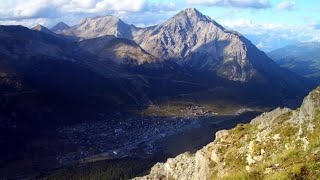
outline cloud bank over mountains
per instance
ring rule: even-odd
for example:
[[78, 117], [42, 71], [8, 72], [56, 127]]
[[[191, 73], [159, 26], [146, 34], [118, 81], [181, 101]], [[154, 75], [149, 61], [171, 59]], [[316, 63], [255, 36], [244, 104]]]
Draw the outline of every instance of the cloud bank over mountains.
[[192, 4], [201, 5], [218, 6], [229, 7], [248, 8], [253, 8], [260, 9], [269, 8], [271, 7], [270, 4], [269, 0], [187, 0], [187, 3]]

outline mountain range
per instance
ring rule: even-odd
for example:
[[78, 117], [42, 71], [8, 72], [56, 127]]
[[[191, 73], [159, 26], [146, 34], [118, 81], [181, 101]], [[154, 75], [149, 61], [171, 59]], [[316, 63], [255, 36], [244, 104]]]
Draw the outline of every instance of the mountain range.
[[[142, 28], [127, 24], [117, 17], [113, 16], [103, 16], [86, 18], [76, 25], [70, 26], [62, 22], [49, 29], [43, 26], [39, 25], [31, 29], [21, 26], [0, 26], [0, 138], [1, 154], [8, 154], [21, 150], [25, 143], [25, 139], [46, 134], [48, 130], [54, 130], [58, 127], [83, 122], [102, 120], [108, 121], [110, 116], [134, 116], [139, 115], [150, 106], [159, 106], [172, 103], [219, 106], [228, 108], [229, 104], [237, 104], [242, 107], [257, 106], [265, 107], [284, 106], [297, 107], [306, 93], [314, 87], [314, 83], [284, 68], [280, 67], [262, 51], [256, 47], [240, 33], [226, 29], [210, 18], [202, 14], [194, 8], [187, 8], [159, 25]], [[233, 110], [230, 114], [237, 114]]]
[[[170, 100], [178, 97], [182, 94], [209, 91], [216, 98], [226, 98], [243, 103], [251, 103], [255, 101], [264, 99], [272, 104], [280, 104], [289, 99], [295, 99], [304, 95], [312, 86], [303, 78], [280, 67], [265, 54], [239, 33], [225, 29], [209, 17], [202, 14], [197, 9], [189, 8], [182, 11], [168, 20], [156, 26], [141, 28], [126, 24], [119, 18], [112, 16], [106, 16], [86, 18], [77, 25], [71, 27], [63, 23], [59, 23], [50, 30], [40, 25], [30, 29], [20, 26], [0, 26], [1, 86], [2, 121], [12, 121], [21, 123], [21, 127], [34, 125], [38, 126], [51, 124], [55, 124], [96, 119], [98, 114], [129, 109], [142, 109], [151, 104]], [[217, 87], [224, 89], [224, 97], [220, 91], [215, 92]], [[206, 96], [198, 102], [209, 100]], [[182, 96], [179, 101], [185, 101]]]
[[[55, 32], [85, 38], [96, 38], [107, 35], [112, 35], [119, 38], [124, 38], [133, 40], [144, 50], [155, 57], [162, 60], [172, 60], [183, 66], [196, 70], [203, 71], [210, 71], [217, 76], [234, 81], [247, 82], [252, 80], [259, 81], [267, 80], [270, 76], [281, 76], [282, 79], [291, 75], [282, 75], [283, 71], [270, 59], [264, 53], [259, 50], [248, 40], [239, 33], [225, 29], [220, 25], [209, 17], [202, 14], [197, 10], [193, 8], [188, 8], [161, 24], [155, 26], [144, 28], [138, 28], [132, 25], [128, 25], [118, 18], [113, 16], [104, 16], [85, 19], [78, 24], [70, 28], [61, 27], [64, 29], [56, 29], [59, 24], [52, 29]], [[294, 77], [292, 80], [287, 79], [283, 81], [293, 81]], [[272, 71], [274, 73], [267, 73]]]
[[320, 50], [320, 43], [318, 42], [306, 42], [304, 43], [300, 43], [286, 46], [282, 48], [274, 50], [268, 53], [268, 56], [274, 60], [278, 64], [282, 67], [286, 68], [300, 75], [310, 79], [313, 80], [318, 83], [320, 82], [319, 77], [320, 79], [320, 66], [319, 62]]

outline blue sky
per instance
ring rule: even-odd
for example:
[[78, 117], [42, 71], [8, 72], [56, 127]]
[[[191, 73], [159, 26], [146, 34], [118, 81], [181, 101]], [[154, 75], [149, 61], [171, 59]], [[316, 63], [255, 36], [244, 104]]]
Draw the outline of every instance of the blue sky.
[[267, 51], [292, 43], [310, 41], [320, 41], [320, 0], [179, 0], [175, 1], [163, 0], [27, 0], [0, 0], [0, 24], [20, 24], [28, 27], [32, 27], [39, 24], [49, 27], [60, 21], [63, 21], [70, 25], [75, 25], [84, 18], [89, 16], [106, 15], [114, 15], [118, 16], [128, 23], [138, 26], [148, 26], [160, 23], [164, 21], [180, 11], [188, 7], [195, 7], [204, 14], [209, 16], [216, 21], [227, 28], [238, 31], [244, 35], [254, 43], [261, 49]]

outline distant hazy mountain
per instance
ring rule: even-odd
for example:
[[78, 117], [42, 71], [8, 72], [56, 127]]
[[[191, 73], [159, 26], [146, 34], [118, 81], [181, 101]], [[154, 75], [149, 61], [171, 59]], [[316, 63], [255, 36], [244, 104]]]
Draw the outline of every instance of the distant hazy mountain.
[[70, 26], [64, 23], [64, 22], [60, 22], [58, 23], [50, 29], [52, 31], [56, 33], [63, 33], [63, 31], [70, 29]]
[[268, 56], [275, 60], [280, 66], [288, 69], [296, 73], [305, 77], [313, 79], [319, 82], [320, 82], [320, 43], [318, 42], [308, 42], [306, 43], [302, 43], [286, 46], [282, 48], [272, 51], [268, 54]]
[[244, 36], [257, 46], [260, 49], [265, 52], [269, 52], [280, 48], [287, 45], [294, 44], [298, 43], [299, 41], [293, 39], [289, 39], [285, 37], [276, 36], [272, 33], [263, 33], [261, 34], [244, 34]]

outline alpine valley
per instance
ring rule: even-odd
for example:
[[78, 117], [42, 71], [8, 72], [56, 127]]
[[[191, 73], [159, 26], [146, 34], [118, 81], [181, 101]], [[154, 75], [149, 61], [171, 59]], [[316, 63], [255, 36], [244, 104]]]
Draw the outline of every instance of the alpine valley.
[[[279, 66], [263, 52], [238, 32], [224, 28], [217, 22], [193, 8], [187, 8], [159, 25], [142, 28], [131, 25], [114, 16], [85, 17], [78, 25], [70, 26], [62, 22], [49, 29], [39, 24], [31, 29], [21, 26], [0, 26], [0, 179], [46, 178], [52, 179], [125, 179], [145, 175], [154, 163], [187, 151], [195, 152], [213, 140], [213, 134], [219, 130], [233, 127], [240, 123], [246, 123], [261, 113], [279, 107], [296, 108], [301, 105], [303, 98], [316, 86], [315, 82]], [[301, 110], [278, 109], [258, 117], [246, 126], [238, 126], [233, 130], [219, 132], [215, 141], [196, 153], [195, 157], [191, 154], [184, 154], [152, 168], [151, 174], [145, 177], [188, 179], [188, 172], [195, 179], [206, 179], [205, 177], [220, 177], [229, 175], [235, 169], [242, 173], [246, 166], [229, 163], [230, 158], [238, 158], [232, 148], [247, 146], [226, 135], [230, 134], [254, 147], [259, 145], [258, 149], [249, 150], [243, 148], [239, 155], [241, 162], [244, 155], [249, 156], [248, 169], [244, 175], [250, 177], [263, 159], [273, 155], [270, 151], [261, 154], [266, 145], [261, 145], [253, 134], [247, 137], [242, 132], [251, 130], [255, 133], [266, 125], [261, 119], [268, 117], [274, 121], [287, 122], [293, 129], [288, 139], [303, 136], [293, 134], [297, 128], [306, 133], [307, 122], [297, 123], [307, 104], [306, 99]], [[274, 142], [283, 137], [268, 129], [263, 138], [273, 137]], [[209, 173], [209, 169], [204, 168], [197, 158], [201, 158], [215, 173]], [[259, 160], [253, 160], [257, 150], [263, 157]], [[274, 165], [270, 164], [270, 173], [275, 174]], [[231, 166], [224, 170], [224, 162]], [[316, 138], [310, 133], [304, 135], [309, 137]], [[317, 110], [311, 112], [317, 118]], [[299, 142], [306, 142], [301, 137]], [[280, 167], [289, 171], [286, 166]], [[306, 98], [314, 98], [312, 94]], [[280, 143], [282, 150], [285, 145]], [[219, 154], [213, 154], [215, 149]], [[272, 114], [277, 116], [275, 121]], [[197, 172], [190, 172], [198, 168]]]

